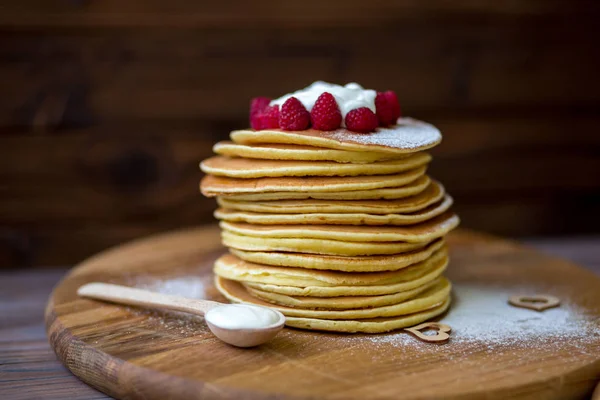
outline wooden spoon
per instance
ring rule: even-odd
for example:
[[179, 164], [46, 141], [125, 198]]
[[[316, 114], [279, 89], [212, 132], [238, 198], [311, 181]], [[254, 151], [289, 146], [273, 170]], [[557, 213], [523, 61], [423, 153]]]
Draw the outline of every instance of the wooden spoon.
[[[205, 320], [210, 330], [216, 337], [229, 344], [239, 347], [250, 347], [262, 344], [270, 340], [283, 328], [285, 321], [285, 316], [278, 311], [265, 307], [225, 304], [213, 301], [196, 299], [191, 299], [178, 296], [168, 295], [140, 289], [105, 283], [89, 283], [79, 287], [77, 292], [79, 296], [102, 300], [120, 304], [139, 306], [147, 308], [158, 308], [206, 316]], [[273, 313], [275, 322], [259, 327], [232, 328], [220, 326], [211, 322], [211, 314], [224, 311], [223, 307], [235, 307], [238, 311], [240, 307], [249, 308], [259, 308], [261, 312]]]

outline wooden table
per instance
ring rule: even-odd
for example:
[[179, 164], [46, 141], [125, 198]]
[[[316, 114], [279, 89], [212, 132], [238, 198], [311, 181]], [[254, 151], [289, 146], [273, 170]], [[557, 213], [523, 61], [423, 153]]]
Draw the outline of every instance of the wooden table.
[[[107, 399], [107, 396], [89, 387], [70, 374], [58, 361], [47, 343], [44, 329], [43, 318], [44, 307], [52, 288], [68, 270], [68, 268], [46, 268], [21, 271], [10, 271], [0, 272], [0, 399]], [[600, 274], [600, 236], [590, 237], [554, 239], [531, 239], [524, 242], [544, 252], [565, 258], [586, 267]]]

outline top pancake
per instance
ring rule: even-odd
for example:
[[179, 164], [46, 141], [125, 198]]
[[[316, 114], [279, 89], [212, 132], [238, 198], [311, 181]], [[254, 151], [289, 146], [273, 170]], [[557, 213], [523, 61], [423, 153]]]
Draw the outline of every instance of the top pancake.
[[229, 141], [224, 141], [216, 143], [212, 150], [217, 154], [232, 157], [239, 157], [257, 159], [280, 160], [311, 161], [334, 161], [340, 163], [353, 163], [358, 164], [400, 159], [407, 156], [409, 154], [398, 154], [378, 152], [362, 151], [352, 151], [331, 149], [309, 146], [286, 144], [239, 144]]
[[289, 177], [300, 176], [353, 176], [393, 174], [410, 170], [425, 165], [431, 161], [431, 156], [426, 153], [416, 153], [400, 160], [382, 161], [367, 164], [339, 163], [331, 161], [302, 161], [280, 160], [262, 160], [242, 158], [233, 158], [222, 156], [212, 157], [203, 161], [200, 165], [203, 172], [214, 175], [235, 178]]
[[257, 131], [251, 130], [243, 130], [233, 131], [230, 136], [235, 143], [244, 144], [264, 143], [277, 144], [293, 144], [344, 150], [392, 153], [410, 153], [427, 149], [435, 146], [440, 143], [442, 137], [440, 131], [430, 124], [410, 118], [400, 118], [395, 126], [388, 128], [378, 128], [372, 133], [359, 133], [350, 131], [346, 129], [339, 129], [335, 131], [319, 131], [310, 129], [302, 131], [264, 130]]

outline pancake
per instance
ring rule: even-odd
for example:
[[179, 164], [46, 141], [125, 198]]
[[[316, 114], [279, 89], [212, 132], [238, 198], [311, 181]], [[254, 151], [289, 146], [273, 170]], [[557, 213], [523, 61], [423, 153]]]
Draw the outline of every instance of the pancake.
[[368, 296], [392, 294], [412, 289], [423, 285], [436, 279], [442, 275], [447, 266], [447, 258], [444, 263], [438, 266], [430, 268], [422, 276], [411, 281], [393, 284], [364, 286], [341, 286], [337, 287], [321, 286], [312, 286], [302, 287], [255, 283], [251, 282], [244, 282], [245, 286], [258, 289], [269, 292], [293, 296], [328, 297], [361, 296]]
[[410, 299], [437, 284], [441, 278], [438, 278], [421, 286], [405, 291], [391, 294], [375, 296], [352, 296], [326, 297], [290, 296], [269, 292], [246, 286], [246, 290], [253, 296], [269, 303], [290, 307], [305, 309], [318, 309], [323, 310], [342, 309], [352, 309], [374, 307], [380, 307], [399, 303]]
[[[458, 216], [450, 211], [420, 224], [408, 226], [361, 226], [331, 225], [259, 225], [221, 221], [220, 226], [223, 231], [250, 238], [269, 239], [290, 238], [303, 240], [314, 239], [350, 242], [397, 242], [419, 243], [423, 244], [445, 235], [459, 224]], [[318, 248], [321, 241], [317, 240], [314, 245]]]
[[339, 192], [355, 190], [366, 190], [402, 186], [413, 182], [425, 173], [427, 167], [420, 167], [415, 169], [398, 174], [386, 175], [355, 176], [342, 178], [338, 177], [273, 177], [246, 179], [224, 177], [208, 175], [203, 178], [200, 185], [202, 193], [208, 197], [247, 193], [282, 192]]
[[423, 191], [413, 196], [392, 200], [317, 200], [313, 199], [299, 200], [267, 201], [241, 201], [228, 197], [218, 197], [217, 201], [220, 207], [232, 210], [266, 213], [297, 214], [310, 213], [355, 213], [378, 214], [408, 213], [418, 211], [442, 200], [445, 194], [443, 186], [437, 182], [434, 181]]
[[353, 242], [334, 240], [303, 238], [275, 238], [246, 236], [222, 230], [221, 235], [223, 245], [235, 249], [251, 251], [266, 251], [301, 252], [312, 254], [332, 255], [341, 256], [356, 256], [373, 255], [396, 254], [414, 250], [424, 247], [427, 243], [387, 242]]
[[388, 128], [378, 128], [372, 133], [359, 133], [343, 129], [339, 129], [335, 131], [319, 131], [311, 129], [302, 131], [264, 130], [257, 131], [253, 130], [241, 130], [233, 131], [230, 136], [235, 143], [242, 144], [268, 143], [273, 144], [293, 144], [344, 150], [359, 151], [398, 153], [410, 153], [430, 148], [440, 143], [442, 137], [440, 131], [430, 124], [410, 118], [400, 118], [395, 126]]
[[[268, 307], [282, 312], [285, 316], [324, 319], [340, 320], [349, 319], [361, 319], [383, 317], [391, 317], [410, 314], [426, 310], [441, 304], [449, 298], [451, 287], [450, 281], [442, 277], [436, 284], [409, 300], [394, 304], [385, 306], [359, 309], [337, 310], [326, 310], [304, 309], [282, 306], [266, 302], [252, 296], [241, 283], [220, 277], [215, 277], [215, 287], [229, 300], [238, 303], [254, 304]], [[244, 293], [250, 296], [243, 296]]]
[[376, 152], [339, 150], [307, 146], [287, 144], [259, 144], [245, 145], [239, 144], [229, 141], [223, 141], [214, 145], [213, 150], [216, 154], [232, 157], [239, 157], [257, 159], [284, 160], [309, 161], [334, 161], [340, 163], [353, 163], [357, 164], [368, 163], [387, 160], [400, 159], [410, 154], [399, 154]]
[[449, 308], [451, 301], [449, 297], [443, 303], [439, 305], [424, 311], [402, 316], [394, 317], [354, 320], [331, 320], [311, 318], [287, 317], [285, 324], [290, 327], [301, 329], [336, 332], [351, 333], [382, 333], [403, 328], [414, 326], [438, 316], [444, 313]]
[[337, 256], [300, 253], [248, 251], [230, 248], [230, 252], [234, 255], [243, 260], [253, 263], [276, 266], [282, 266], [311, 269], [353, 272], [368, 272], [395, 271], [425, 260], [445, 245], [441, 238], [421, 248], [413, 251], [391, 255], [343, 257]]
[[338, 192], [316, 192], [312, 191], [296, 192], [280, 192], [248, 193], [236, 194], [228, 193], [226, 197], [222, 197], [221, 200], [246, 201], [246, 202], [261, 201], [290, 200], [318, 199], [323, 200], [350, 200], [399, 199], [419, 194], [429, 186], [431, 181], [428, 176], [422, 175], [415, 180], [403, 186], [365, 190], [358, 190]]
[[289, 177], [318, 176], [354, 176], [395, 174], [426, 165], [431, 161], [431, 155], [420, 152], [400, 160], [382, 161], [367, 164], [339, 163], [331, 161], [301, 161], [279, 160], [264, 160], [240, 158], [233, 158], [222, 156], [217, 156], [206, 159], [200, 165], [201, 170], [207, 174], [237, 178]]
[[214, 264], [214, 274], [232, 280], [241, 281], [246, 285], [263, 291], [294, 296], [328, 297], [349, 296], [363, 296], [391, 294], [413, 289], [434, 280], [442, 274], [448, 263], [448, 254], [445, 248], [433, 255], [428, 259], [397, 271], [356, 273], [267, 266], [246, 262], [230, 254], [222, 256]]
[[225, 209], [217, 209], [213, 215], [218, 219], [230, 222], [240, 222], [252, 224], [266, 225], [275, 224], [299, 224], [316, 225], [320, 224], [333, 225], [391, 225], [402, 226], [415, 224], [423, 222], [433, 218], [443, 213], [449, 209], [452, 204], [452, 199], [448, 196], [441, 202], [431, 206], [424, 210], [406, 214], [394, 214], [380, 215], [348, 213], [321, 213], [299, 214], [274, 214], [258, 213]]

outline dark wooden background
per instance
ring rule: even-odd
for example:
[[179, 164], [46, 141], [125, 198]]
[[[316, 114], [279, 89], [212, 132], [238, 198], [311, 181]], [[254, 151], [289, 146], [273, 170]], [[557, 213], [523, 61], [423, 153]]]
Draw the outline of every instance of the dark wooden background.
[[164, 230], [210, 222], [214, 203], [198, 195], [198, 161], [211, 153], [211, 143], [226, 137], [231, 129], [247, 126], [247, 100], [256, 95], [278, 96], [319, 79], [341, 83], [356, 81], [367, 87], [397, 90], [406, 114], [433, 122], [445, 133], [443, 145], [436, 149], [432, 175], [443, 181], [454, 196], [465, 226], [508, 235], [600, 233], [600, 0], [441, 1], [307, 0], [302, 1], [80, 0], [0, 0], [0, 266], [54, 265], [72, 263], [118, 242]]

